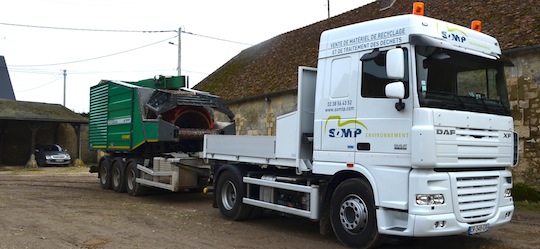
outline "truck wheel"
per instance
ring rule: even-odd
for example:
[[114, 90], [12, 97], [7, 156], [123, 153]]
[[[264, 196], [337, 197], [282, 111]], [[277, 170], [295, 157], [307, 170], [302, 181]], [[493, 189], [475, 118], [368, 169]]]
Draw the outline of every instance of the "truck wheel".
[[137, 168], [137, 162], [133, 160], [129, 160], [131, 161], [128, 161], [125, 176], [126, 185], [126, 189], [128, 194], [134, 196], [139, 196], [144, 194], [146, 190], [146, 188], [139, 183], [136, 182], [136, 179], [140, 177], [140, 172]]
[[215, 194], [217, 195], [217, 202], [220, 213], [228, 219], [238, 221], [247, 219], [250, 215], [253, 207], [242, 203], [242, 198], [245, 197], [245, 186], [242, 182], [242, 175], [234, 174], [231, 170], [227, 170], [222, 173], [218, 180]]
[[384, 241], [385, 236], [379, 234], [376, 220], [375, 207], [372, 189], [369, 183], [362, 179], [348, 179], [340, 184], [333, 193], [331, 200], [330, 218], [332, 227], [336, 236], [341, 243], [349, 247], [360, 248], [371, 248], [379, 245]]
[[103, 189], [110, 189], [112, 188], [111, 183], [111, 169], [110, 162], [108, 158], [104, 158], [106, 159], [102, 159], [99, 164], [99, 172], [100, 184]]
[[111, 179], [112, 189], [116, 192], [126, 192], [125, 170], [125, 164], [122, 160], [122, 159], [118, 158], [113, 161], [111, 171]]

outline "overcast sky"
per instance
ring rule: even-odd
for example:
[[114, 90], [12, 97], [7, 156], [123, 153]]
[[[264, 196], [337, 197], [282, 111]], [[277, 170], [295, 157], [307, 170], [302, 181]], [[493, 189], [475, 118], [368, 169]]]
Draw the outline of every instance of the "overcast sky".
[[[182, 74], [190, 76], [190, 86], [194, 85], [246, 48], [286, 32], [326, 19], [328, 15], [327, 0], [275, 0], [271, 1], [251, 0], [42, 0], [0, 0], [0, 55], [5, 56], [17, 100], [63, 104], [64, 69], [67, 73], [66, 82], [66, 107], [77, 112], [89, 112], [89, 88], [103, 79], [133, 81], [151, 78], [155, 75], [176, 75], [178, 57], [177, 30], [181, 27], [186, 33], [182, 33]], [[369, 3], [374, 0], [330, 0], [330, 15], [334, 16]], [[142, 31], [164, 31], [160, 32], [146, 32]]]

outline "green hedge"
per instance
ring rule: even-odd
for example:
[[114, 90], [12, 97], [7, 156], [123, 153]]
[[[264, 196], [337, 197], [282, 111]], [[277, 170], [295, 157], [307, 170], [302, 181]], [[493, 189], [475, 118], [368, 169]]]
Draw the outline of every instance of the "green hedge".
[[526, 200], [530, 202], [540, 202], [540, 192], [539, 192], [532, 188], [522, 183], [518, 183], [513, 186], [512, 193], [513, 196], [515, 201], [524, 201]]

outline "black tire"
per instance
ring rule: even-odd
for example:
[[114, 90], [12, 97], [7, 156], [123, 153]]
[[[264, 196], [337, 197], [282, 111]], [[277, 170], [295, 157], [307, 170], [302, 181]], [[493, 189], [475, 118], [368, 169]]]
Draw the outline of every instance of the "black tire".
[[98, 170], [100, 180], [100, 184], [103, 190], [104, 189], [110, 189], [112, 188], [111, 181], [111, 167], [110, 162], [108, 158], [104, 158], [100, 160], [99, 167], [99, 172]]
[[217, 183], [216, 193], [217, 204], [221, 214], [228, 219], [236, 221], [248, 219], [252, 212], [253, 206], [247, 205], [242, 203], [242, 200], [246, 193], [245, 186], [242, 182], [242, 175], [236, 174], [230, 170], [225, 170], [220, 176]]
[[118, 158], [113, 161], [111, 169], [111, 181], [112, 189], [116, 192], [123, 193], [121, 192], [126, 192], [126, 185], [125, 168], [125, 164], [121, 158]]
[[140, 177], [140, 170], [137, 169], [137, 163], [135, 160], [131, 160], [129, 161], [128, 161], [125, 173], [126, 190], [129, 195], [136, 196], [144, 195], [146, 192], [147, 188], [139, 183], [136, 182], [136, 179]]
[[366, 180], [354, 178], [346, 180], [337, 187], [332, 196], [330, 206], [330, 219], [333, 230], [336, 236], [341, 243], [349, 247], [358, 248], [372, 248], [377, 246], [384, 242], [386, 236], [379, 234], [377, 225], [373, 192], [370, 185]]

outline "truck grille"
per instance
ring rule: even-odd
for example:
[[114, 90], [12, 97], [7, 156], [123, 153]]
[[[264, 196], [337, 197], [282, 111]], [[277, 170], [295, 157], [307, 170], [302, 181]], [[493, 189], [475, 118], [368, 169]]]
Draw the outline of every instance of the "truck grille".
[[457, 195], [457, 202], [459, 209], [458, 217], [460, 217], [462, 222], [474, 222], [486, 220], [494, 214], [498, 199], [498, 192], [499, 176], [482, 176], [478, 177], [456, 177]]
[[455, 128], [455, 136], [451, 136], [453, 129], [447, 130], [437, 128], [438, 132], [443, 132], [447, 131], [451, 135], [438, 135], [436, 142], [437, 156], [437, 167], [442, 168], [446, 167], [451, 168], [474, 167], [505, 167], [510, 165], [512, 161], [513, 144], [503, 136], [503, 132], [499, 130], [487, 129]]
[[486, 130], [462, 128], [456, 128], [456, 133], [457, 149], [458, 153], [457, 158], [459, 163], [472, 163], [476, 164], [481, 163], [485, 163], [489, 164], [495, 162], [500, 155], [498, 145], [499, 139], [498, 131], [494, 130]]
[[51, 155], [51, 158], [54, 159], [67, 159], [67, 156], [65, 155]]

